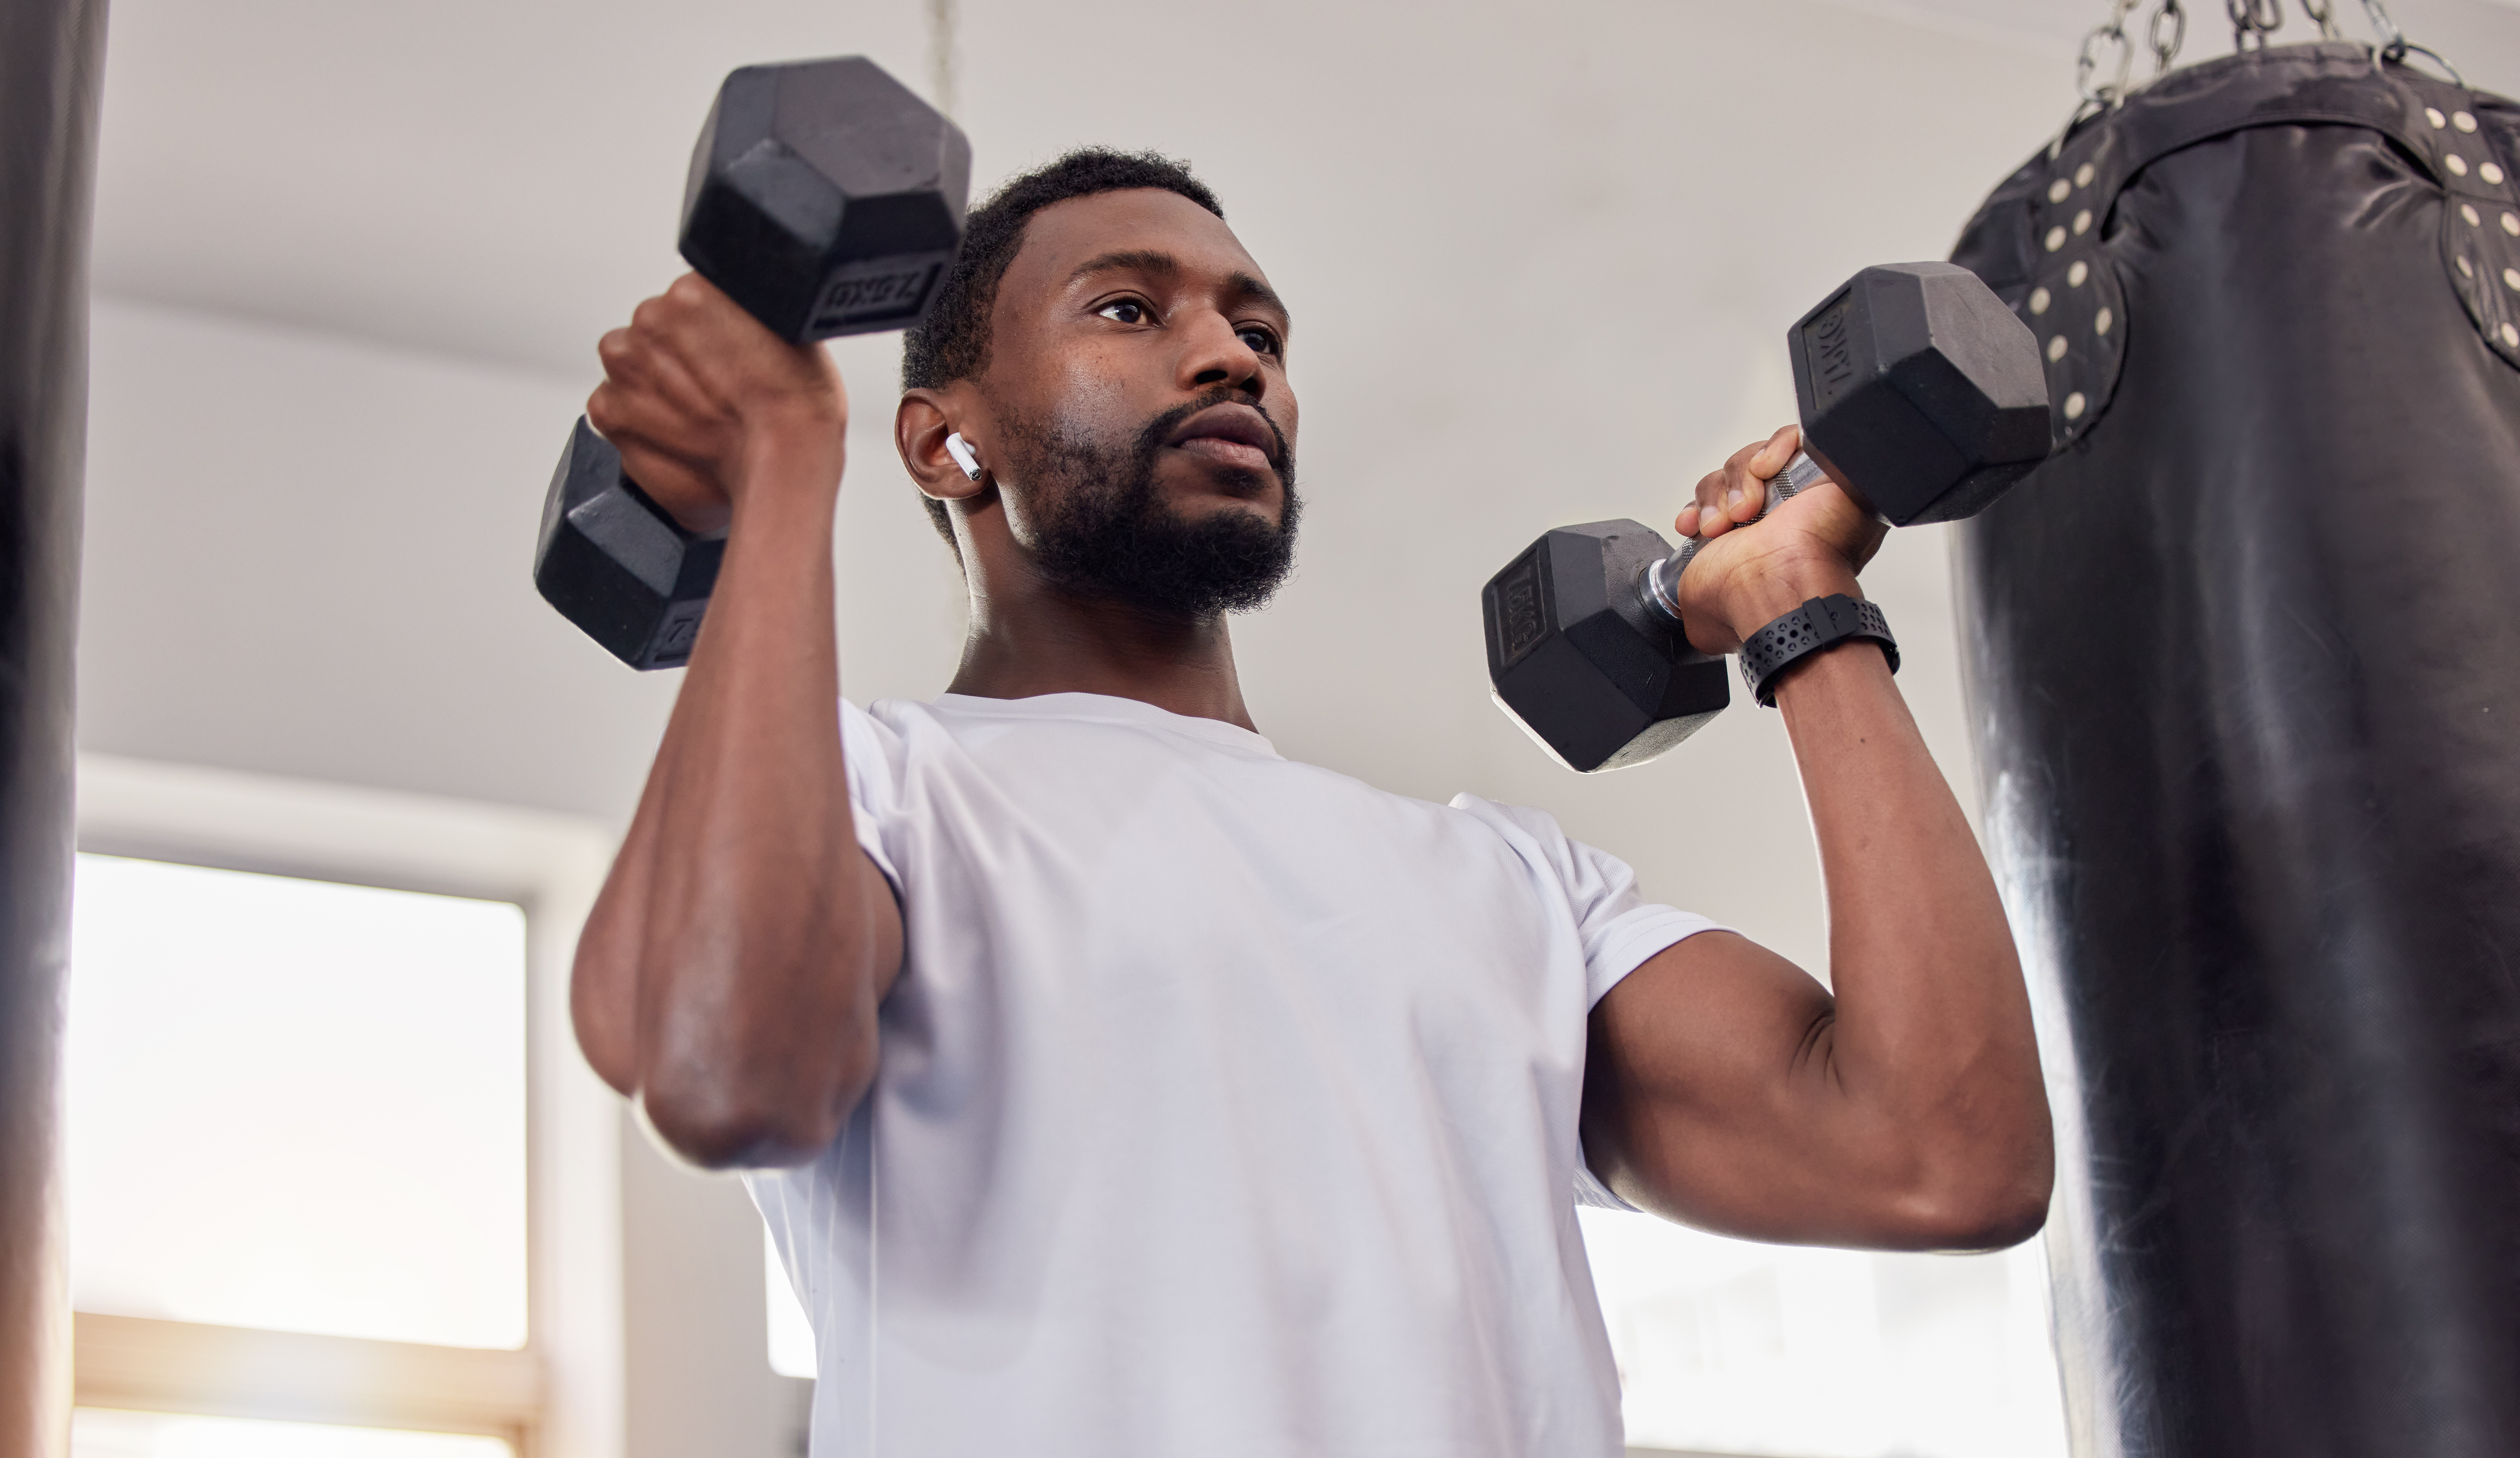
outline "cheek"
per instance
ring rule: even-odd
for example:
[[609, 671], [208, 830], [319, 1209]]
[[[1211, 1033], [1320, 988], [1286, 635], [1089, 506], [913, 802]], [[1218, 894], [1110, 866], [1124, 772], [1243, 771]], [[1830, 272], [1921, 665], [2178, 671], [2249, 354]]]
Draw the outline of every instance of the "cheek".
[[1068, 354], [1049, 384], [1055, 398], [1045, 401], [1055, 418], [1070, 421], [1085, 432], [1100, 436], [1113, 424], [1138, 419], [1138, 396], [1144, 392], [1133, 362], [1124, 351], [1089, 348]]

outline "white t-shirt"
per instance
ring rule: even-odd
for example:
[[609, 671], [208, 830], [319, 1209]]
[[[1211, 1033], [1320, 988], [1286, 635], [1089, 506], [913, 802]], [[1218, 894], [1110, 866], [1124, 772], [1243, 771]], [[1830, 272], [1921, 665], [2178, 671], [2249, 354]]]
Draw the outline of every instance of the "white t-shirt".
[[879, 1072], [843, 1135], [811, 1164], [748, 1176], [818, 1338], [812, 1452], [822, 1458], [1598, 1458], [1621, 1451], [1617, 1382], [1573, 1209], [1579, 1193], [1609, 1202], [1582, 1165], [1577, 1123], [1589, 1009], [1615, 981], [1659, 950], [1712, 924], [1640, 899], [1626, 864], [1567, 839], [1549, 815], [1464, 797], [1439, 807], [1281, 757], [1259, 734], [1119, 698], [1060, 693], [1013, 702], [961, 697], [840, 707], [857, 833], [901, 897], [907, 963], [882, 1011]]

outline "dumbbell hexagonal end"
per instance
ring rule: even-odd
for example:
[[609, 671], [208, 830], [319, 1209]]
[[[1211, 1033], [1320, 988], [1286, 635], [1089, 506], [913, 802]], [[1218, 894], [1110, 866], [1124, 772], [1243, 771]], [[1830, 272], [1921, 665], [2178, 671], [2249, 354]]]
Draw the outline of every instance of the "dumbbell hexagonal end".
[[863, 56], [742, 68], [726, 79], [695, 150], [683, 208], [681, 251], [691, 265], [780, 336], [794, 342], [911, 326], [923, 316], [960, 245], [968, 190], [970, 145], [956, 125]]
[[557, 610], [622, 661], [643, 669], [678, 666], [688, 660], [723, 555], [724, 538], [688, 533], [625, 478], [618, 453], [581, 417], [548, 489], [532, 570], [537, 589]]
[[1680, 743], [1730, 704], [1730, 683], [1723, 660], [1695, 653], [1678, 628], [1643, 601], [1638, 588], [1644, 567], [1670, 553], [1661, 536], [1637, 522], [1620, 520], [1552, 529], [1487, 583], [1482, 595], [1491, 679], [1499, 704], [1561, 762], [1583, 773], [1645, 763]]
[[1788, 340], [1807, 450], [1894, 525], [1974, 516], [2048, 456], [2051, 443], [2047, 386], [2034, 336], [1976, 276], [1953, 264], [1927, 262], [1868, 267], [1794, 326]]

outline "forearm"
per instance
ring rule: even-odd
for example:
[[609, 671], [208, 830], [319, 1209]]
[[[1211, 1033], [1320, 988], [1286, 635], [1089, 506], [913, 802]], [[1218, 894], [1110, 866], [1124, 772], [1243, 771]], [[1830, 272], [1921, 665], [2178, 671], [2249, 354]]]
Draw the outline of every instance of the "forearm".
[[899, 966], [899, 925], [888, 888], [855, 843], [836, 719], [838, 691], [830, 550], [834, 493], [828, 483], [798, 477], [817, 463], [770, 454], [760, 461], [731, 528], [724, 569], [638, 816], [580, 952], [581, 1027], [629, 1028], [626, 1080], [660, 1135], [701, 1164], [773, 1163], [807, 1157], [830, 1141], [873, 1074], [877, 1007]]
[[2043, 1206], [2051, 1164], [2049, 1126], [2028, 1002], [2010, 934], [1984, 856], [1876, 648], [1860, 641], [1827, 651], [1789, 671], [1776, 695], [1795, 751], [1820, 852], [1828, 923], [1833, 1013], [1816, 1033], [1805, 1072], [1850, 1148], [1875, 1151], [1877, 1178], [1930, 1220], [1942, 1207]]

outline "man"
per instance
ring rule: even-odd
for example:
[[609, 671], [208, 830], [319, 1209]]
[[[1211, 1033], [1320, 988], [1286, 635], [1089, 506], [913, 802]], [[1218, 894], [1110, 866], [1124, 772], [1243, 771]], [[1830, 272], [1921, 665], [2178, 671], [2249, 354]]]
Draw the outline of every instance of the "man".
[[[1750, 1238], [1915, 1250], [2002, 1247], [2040, 1226], [2050, 1182], [2050, 1138], [2024, 990], [1991, 879], [1874, 647], [1837, 647], [1790, 669], [1778, 691], [1822, 851], [1835, 996], [1782, 959], [1702, 919], [1642, 901], [1619, 860], [1568, 841], [1548, 816], [1464, 797], [1435, 807], [1280, 758], [1255, 731], [1236, 679], [1225, 614], [1264, 601], [1291, 561], [1298, 409], [1286, 369], [1290, 317], [1202, 184], [1162, 159], [1088, 151], [1015, 181], [980, 210], [930, 319], [909, 338], [895, 442], [968, 575], [972, 617], [960, 671], [935, 704], [845, 704], [835, 666], [832, 541], [848, 403], [825, 354], [782, 345], [698, 279], [685, 278], [607, 339], [590, 415], [649, 492], [692, 526], [730, 524], [723, 575], [635, 821], [580, 948], [573, 999], [585, 1052], [669, 1144], [700, 1165], [746, 1168], [819, 1338], [815, 1453], [1598, 1458], [1620, 1450], [1617, 1386], [1573, 1213], [1579, 1193]], [[1809, 598], [1850, 592], [1882, 532], [1828, 484], [1738, 531], [1795, 444], [1788, 429], [1706, 478], [1678, 528], [1713, 538], [1681, 582], [1692, 641], [1717, 653]]]

